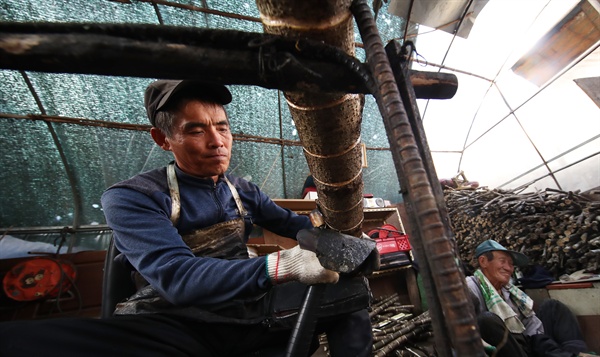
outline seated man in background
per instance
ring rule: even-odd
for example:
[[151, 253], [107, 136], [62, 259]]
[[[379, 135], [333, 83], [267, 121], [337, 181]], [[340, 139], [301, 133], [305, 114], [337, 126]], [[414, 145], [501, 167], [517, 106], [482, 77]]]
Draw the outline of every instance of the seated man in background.
[[473, 276], [467, 277], [467, 284], [473, 298], [479, 327], [482, 339], [497, 350], [496, 356], [517, 357], [525, 356], [564, 357], [576, 356], [587, 349], [575, 316], [565, 305], [558, 301], [550, 299], [543, 302], [538, 311], [538, 316], [533, 309], [533, 300], [510, 282], [515, 266], [525, 266], [529, 260], [524, 254], [508, 250], [494, 240], [486, 240], [475, 249], [478, 267]]
[[[289, 282], [312, 284], [338, 282], [339, 274], [322, 267], [315, 253], [296, 247], [262, 257], [249, 258], [246, 243], [254, 223], [284, 237], [295, 238], [298, 231], [312, 227], [309, 218], [279, 207], [254, 184], [225, 173], [229, 166], [233, 139], [224, 105], [232, 101], [231, 93], [225, 86], [194, 81], [177, 81], [159, 80], [148, 86], [145, 95], [145, 105], [152, 127], [150, 133], [156, 144], [164, 150], [172, 152], [175, 160], [166, 167], [146, 172], [112, 186], [102, 195], [102, 204], [108, 225], [113, 230], [115, 245], [122, 254], [119, 258], [131, 267], [136, 279], [137, 293], [118, 305], [113, 317], [102, 319], [71, 318], [36, 321], [17, 321], [0, 324], [0, 356], [239, 356], [254, 355], [257, 350], [269, 356], [283, 355], [291, 330], [272, 326], [268, 313], [273, 301], [269, 293]], [[371, 324], [365, 304], [339, 314], [337, 309], [328, 321], [320, 321], [316, 332], [326, 332], [332, 356], [370, 356], [372, 348]], [[287, 300], [291, 297], [284, 292], [282, 299]], [[314, 339], [299, 343], [310, 344]]]

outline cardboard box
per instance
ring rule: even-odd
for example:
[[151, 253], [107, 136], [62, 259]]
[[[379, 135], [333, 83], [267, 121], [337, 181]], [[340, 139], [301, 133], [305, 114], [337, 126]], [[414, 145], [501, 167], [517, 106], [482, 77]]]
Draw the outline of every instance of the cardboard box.
[[297, 213], [297, 214], [301, 214], [308, 215], [312, 210], [316, 208], [316, 203], [314, 200], [304, 199], [273, 199], [273, 202], [281, 207], [289, 209]]
[[298, 244], [296, 240], [278, 235], [268, 230], [264, 229], [263, 232], [264, 240], [265, 244], [278, 245], [284, 249], [288, 249], [292, 248]]
[[283, 249], [284, 248], [280, 246], [275, 244], [247, 244], [248, 250], [249, 250], [249, 254], [254, 254], [257, 256], [264, 256], [274, 252], [276, 252]]
[[303, 199], [308, 200], [316, 200], [318, 197], [318, 195], [316, 191], [309, 191], [304, 197]]
[[378, 227], [380, 227], [386, 224], [392, 224], [396, 229], [402, 233], [406, 233], [401, 219], [397, 208], [393, 207], [387, 207], [385, 208], [365, 208], [364, 211], [363, 232], [367, 232]]

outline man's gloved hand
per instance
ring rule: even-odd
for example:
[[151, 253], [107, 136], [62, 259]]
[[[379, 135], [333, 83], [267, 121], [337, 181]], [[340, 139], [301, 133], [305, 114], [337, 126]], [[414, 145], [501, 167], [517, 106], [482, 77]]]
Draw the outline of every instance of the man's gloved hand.
[[266, 256], [266, 265], [267, 275], [272, 284], [278, 284], [294, 280], [309, 285], [321, 283], [337, 283], [340, 275], [336, 272], [323, 268], [314, 252], [307, 250], [301, 249], [299, 245], [293, 248], [272, 253]]

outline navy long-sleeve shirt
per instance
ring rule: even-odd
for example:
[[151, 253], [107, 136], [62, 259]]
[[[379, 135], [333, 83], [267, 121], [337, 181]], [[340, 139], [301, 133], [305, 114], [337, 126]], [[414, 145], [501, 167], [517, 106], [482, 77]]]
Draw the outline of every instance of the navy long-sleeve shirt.
[[[231, 191], [222, 177], [215, 183], [210, 179], [204, 179], [185, 174], [176, 167], [176, 171], [181, 197], [181, 215], [175, 227], [171, 222], [171, 202], [166, 175], [166, 168], [157, 169], [139, 175], [110, 187], [102, 196], [102, 206], [109, 226], [113, 229], [116, 246], [139, 273], [167, 300], [176, 305], [196, 305], [213, 304], [259, 293], [270, 287], [266, 274], [265, 258], [230, 260], [194, 256], [180, 236], [192, 231], [207, 227], [217, 223], [239, 218]], [[311, 227], [310, 220], [278, 206], [255, 185], [243, 179], [227, 175], [228, 179], [236, 188], [248, 214], [245, 218], [245, 242], [255, 224], [282, 236], [294, 238], [300, 229]]]

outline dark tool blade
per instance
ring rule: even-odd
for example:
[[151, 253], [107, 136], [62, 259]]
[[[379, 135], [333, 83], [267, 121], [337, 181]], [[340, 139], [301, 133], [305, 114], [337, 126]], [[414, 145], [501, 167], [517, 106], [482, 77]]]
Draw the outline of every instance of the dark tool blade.
[[327, 269], [343, 273], [348, 273], [352, 272], [362, 264], [376, 246], [375, 241], [368, 239], [363, 239], [348, 235], [332, 230], [316, 228], [302, 230], [296, 235], [301, 248], [315, 252], [322, 266]]

